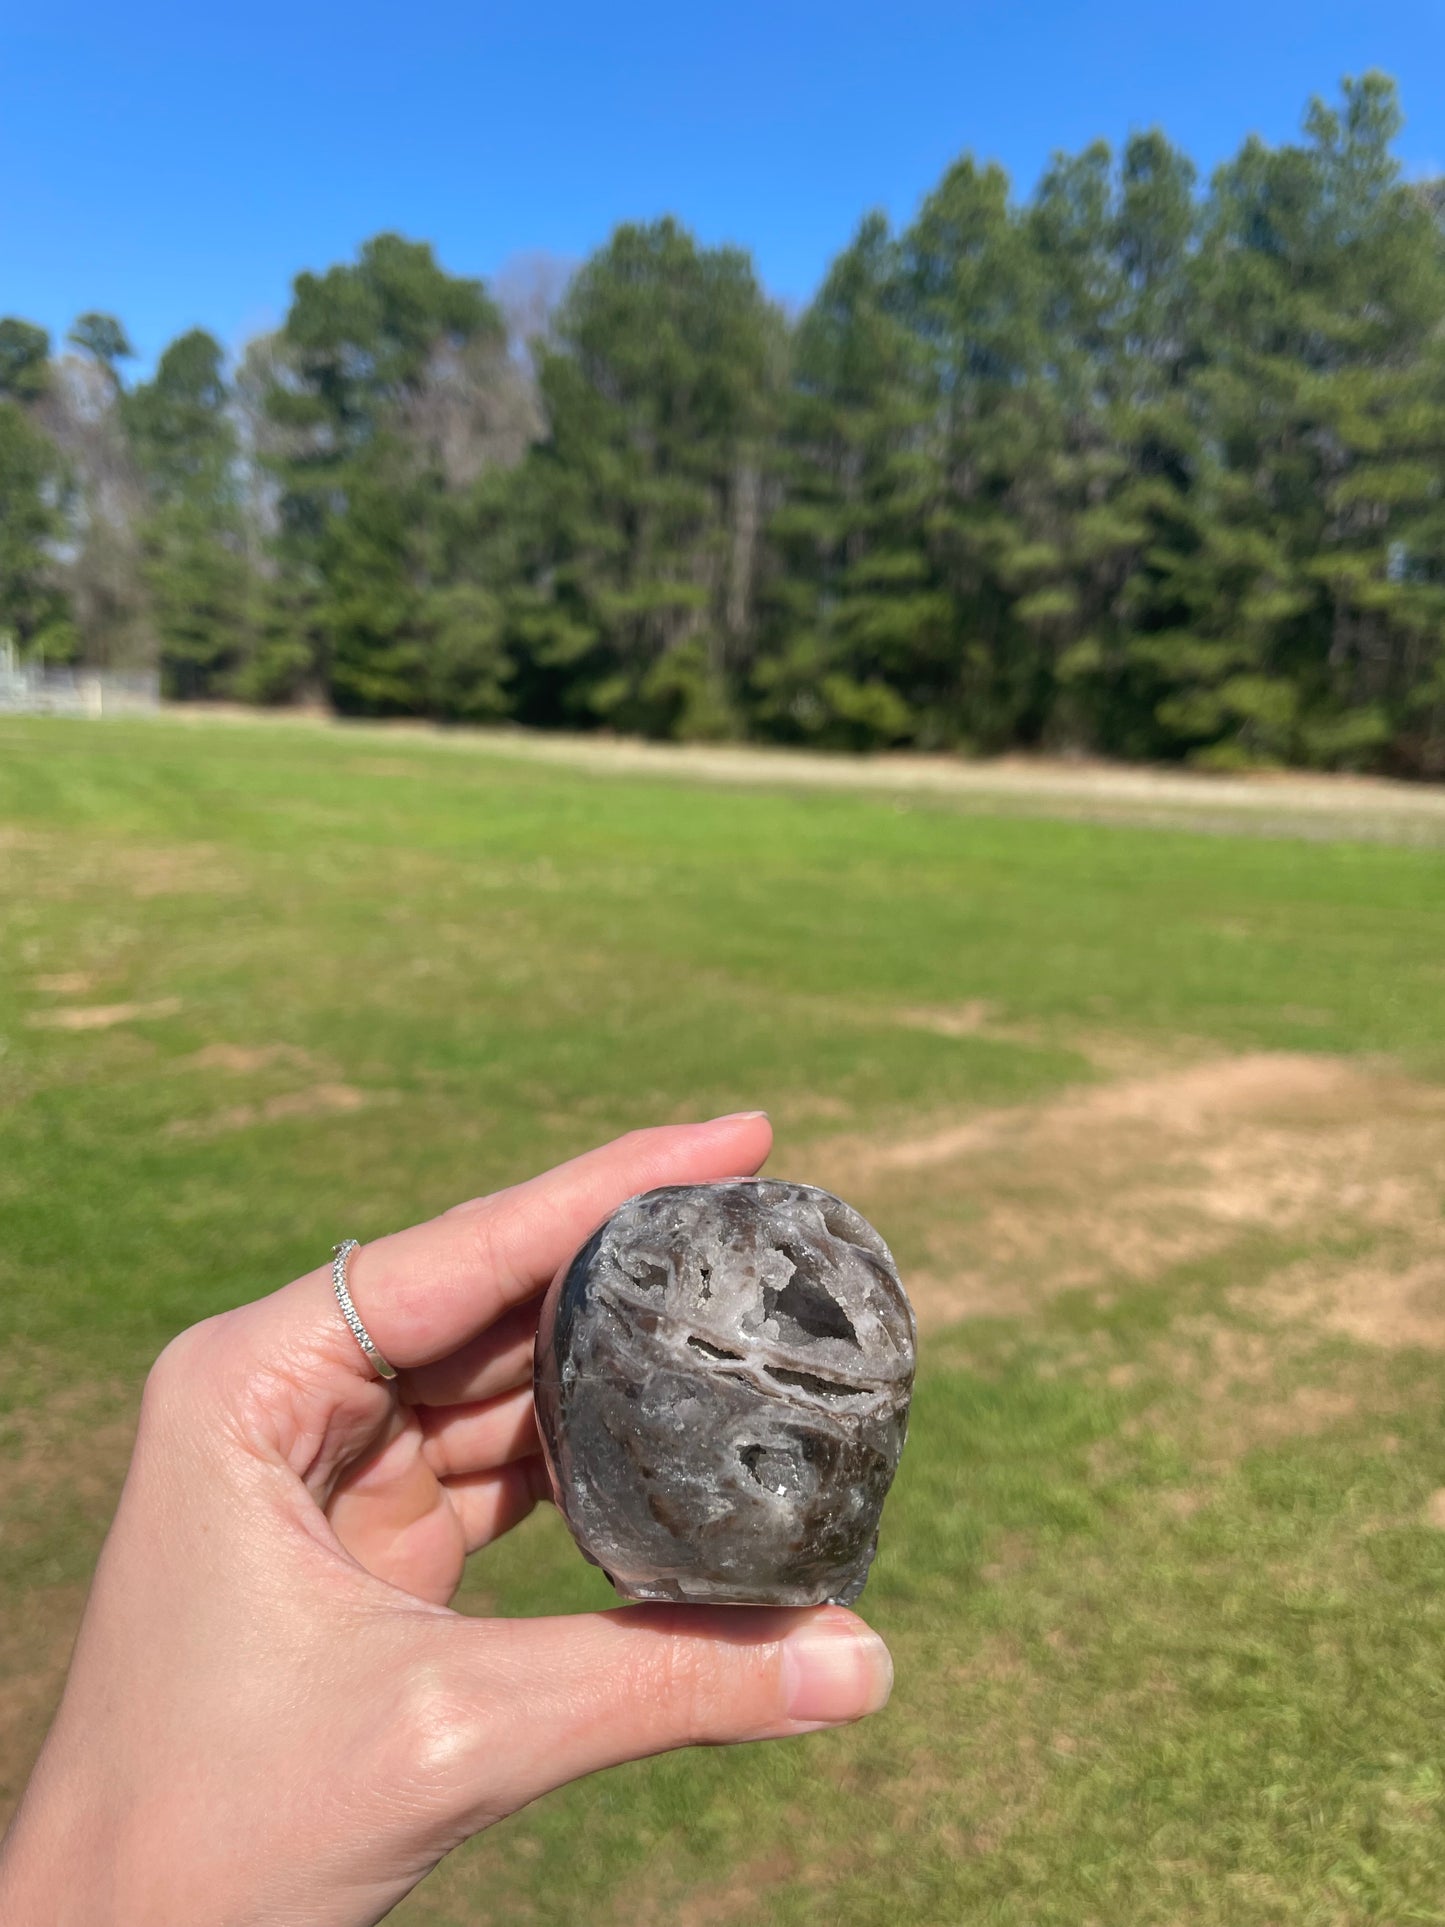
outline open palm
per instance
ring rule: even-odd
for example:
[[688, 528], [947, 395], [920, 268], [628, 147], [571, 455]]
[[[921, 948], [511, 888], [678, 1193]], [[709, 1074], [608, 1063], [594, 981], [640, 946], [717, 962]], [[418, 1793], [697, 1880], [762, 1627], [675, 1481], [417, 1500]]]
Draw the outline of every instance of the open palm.
[[544, 1480], [529, 1391], [540, 1292], [598, 1222], [631, 1193], [755, 1170], [769, 1147], [766, 1120], [748, 1116], [634, 1134], [544, 1176], [356, 1250], [348, 1279], [360, 1317], [399, 1377], [383, 1384], [340, 1316], [327, 1267], [180, 1335], [151, 1372], [126, 1486], [96, 1574], [62, 1704], [0, 1859], [0, 1918], [87, 1927], [100, 1918], [169, 1927], [245, 1921], [253, 1927], [371, 1927], [458, 1842], [545, 1791], [597, 1768], [692, 1742], [789, 1736], [860, 1716], [882, 1704], [891, 1674], [884, 1646], [849, 1612], [639, 1607], [539, 1620], [475, 1619], [445, 1610], [467, 1555], [509, 1529], [542, 1495]]

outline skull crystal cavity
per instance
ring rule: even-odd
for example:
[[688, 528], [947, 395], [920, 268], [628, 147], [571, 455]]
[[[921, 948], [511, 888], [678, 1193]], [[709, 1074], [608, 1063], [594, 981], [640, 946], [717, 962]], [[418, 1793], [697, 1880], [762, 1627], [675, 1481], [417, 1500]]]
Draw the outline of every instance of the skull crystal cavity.
[[778, 1180], [740, 1180], [656, 1190], [623, 1203], [558, 1275], [543, 1305], [536, 1351], [536, 1409], [555, 1499], [581, 1549], [625, 1597], [641, 1600], [799, 1606], [858, 1598], [876, 1549], [879, 1518], [904, 1443], [915, 1358], [914, 1317], [886, 1244], [858, 1212], [823, 1190]]

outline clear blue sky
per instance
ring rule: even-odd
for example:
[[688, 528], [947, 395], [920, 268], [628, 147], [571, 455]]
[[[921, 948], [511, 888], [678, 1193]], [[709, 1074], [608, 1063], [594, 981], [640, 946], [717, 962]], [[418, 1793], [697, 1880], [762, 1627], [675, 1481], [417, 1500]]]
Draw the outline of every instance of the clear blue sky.
[[201, 323], [232, 345], [280, 319], [293, 273], [347, 257], [364, 237], [384, 227], [431, 239], [453, 271], [489, 274], [522, 250], [582, 257], [621, 219], [675, 212], [707, 239], [749, 245], [770, 290], [799, 302], [870, 205], [905, 220], [950, 159], [966, 149], [1001, 160], [1026, 192], [1052, 152], [1158, 123], [1209, 169], [1254, 130], [1273, 142], [1291, 137], [1310, 93], [1332, 93], [1340, 76], [1379, 65], [1400, 80], [1408, 124], [1399, 151], [1410, 173], [1445, 171], [1445, 1], [1198, 0], [1182, 6], [1125, 0], [984, 0], [946, 5], [936, 0], [675, 0], [673, 5], [531, 0], [247, 0], [220, 8], [171, 0], [54, 0], [22, 9], [16, 0], [0, 12], [0, 312], [19, 312], [61, 333], [81, 308], [119, 313], [147, 361], [180, 329]]

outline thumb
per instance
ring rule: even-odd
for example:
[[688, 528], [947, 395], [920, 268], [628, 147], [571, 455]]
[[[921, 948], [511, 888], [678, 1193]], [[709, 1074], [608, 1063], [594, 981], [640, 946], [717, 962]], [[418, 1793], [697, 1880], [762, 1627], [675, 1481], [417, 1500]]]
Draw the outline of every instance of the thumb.
[[838, 1606], [795, 1610], [645, 1606], [588, 1615], [525, 1621], [455, 1621], [480, 1721], [467, 1795], [480, 1824], [596, 1769], [686, 1746], [785, 1737], [858, 1720], [887, 1703], [894, 1671], [883, 1640], [854, 1614]]

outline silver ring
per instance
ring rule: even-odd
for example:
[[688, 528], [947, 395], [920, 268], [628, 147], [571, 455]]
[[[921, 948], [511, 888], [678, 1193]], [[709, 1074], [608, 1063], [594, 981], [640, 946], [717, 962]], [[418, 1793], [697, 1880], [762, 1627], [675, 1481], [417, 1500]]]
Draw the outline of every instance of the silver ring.
[[347, 1271], [350, 1255], [360, 1246], [356, 1239], [348, 1239], [334, 1246], [333, 1287], [341, 1313], [366, 1358], [375, 1368], [383, 1380], [396, 1378], [396, 1371], [376, 1347], [361, 1320], [352, 1301], [347, 1282]]

